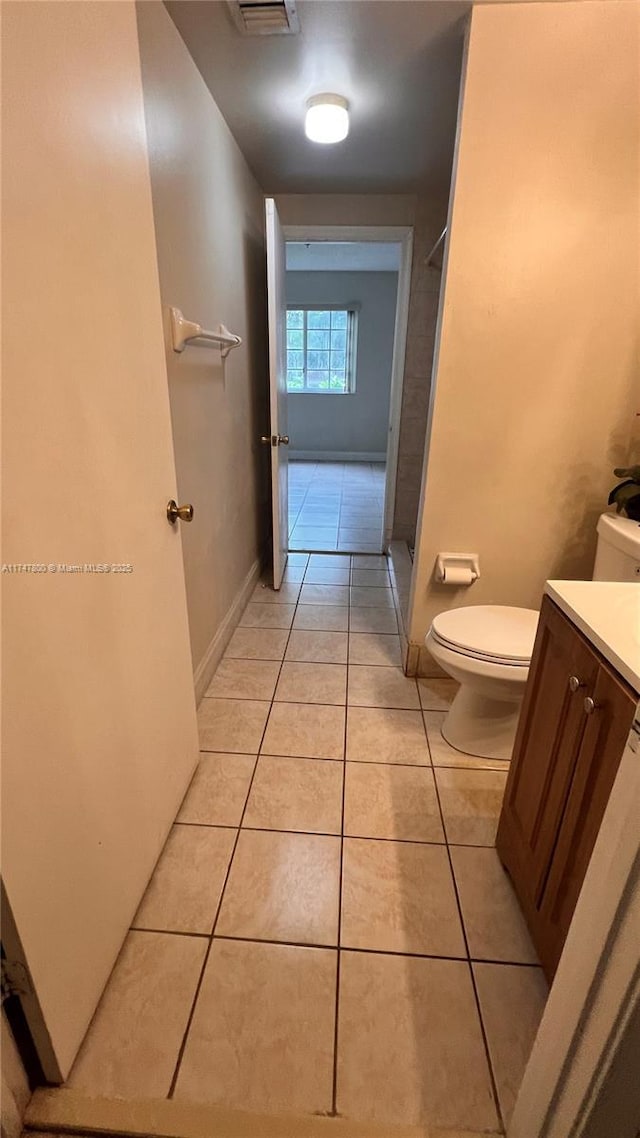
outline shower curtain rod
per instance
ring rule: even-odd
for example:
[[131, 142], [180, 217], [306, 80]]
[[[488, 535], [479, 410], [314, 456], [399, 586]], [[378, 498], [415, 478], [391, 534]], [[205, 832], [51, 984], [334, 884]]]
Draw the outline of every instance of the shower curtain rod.
[[[432, 265], [432, 258], [446, 237], [447, 231], [447, 226], [445, 226], [434, 244], [425, 260], [425, 263], [428, 267]], [[432, 267], [441, 267], [435, 265]]]

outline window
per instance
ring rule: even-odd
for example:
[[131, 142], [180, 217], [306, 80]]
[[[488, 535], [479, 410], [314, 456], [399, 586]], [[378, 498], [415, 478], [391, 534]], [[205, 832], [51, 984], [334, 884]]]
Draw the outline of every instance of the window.
[[357, 317], [355, 309], [328, 308], [323, 309], [292, 307], [287, 310], [287, 390], [291, 392], [348, 394], [355, 390], [355, 352]]

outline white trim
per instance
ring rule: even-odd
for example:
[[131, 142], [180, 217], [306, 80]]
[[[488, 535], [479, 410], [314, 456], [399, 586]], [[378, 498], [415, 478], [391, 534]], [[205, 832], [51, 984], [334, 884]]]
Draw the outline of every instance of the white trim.
[[370, 226], [348, 225], [333, 226], [323, 225], [282, 225], [285, 241], [298, 242], [310, 241], [315, 242], [331, 242], [350, 241], [361, 242], [402, 243], [408, 235], [413, 233], [413, 226]]
[[383, 463], [387, 460], [385, 452], [352, 452], [330, 451], [313, 451], [289, 450], [289, 460], [320, 462], [324, 461], [341, 462], [362, 462]]
[[283, 230], [285, 241], [316, 241], [335, 242], [344, 241], [396, 243], [401, 245], [401, 257], [398, 278], [391, 381], [388, 440], [386, 458], [383, 539], [385, 547], [391, 539], [394, 515], [398, 459], [400, 424], [409, 310], [413, 247], [413, 226], [362, 226], [354, 225], [332, 226], [285, 226]]
[[260, 575], [261, 565], [260, 559], [256, 559], [253, 563], [231, 605], [217, 630], [204, 655], [194, 672], [194, 683], [196, 704], [200, 703], [208, 687], [227, 646], [237, 626]]

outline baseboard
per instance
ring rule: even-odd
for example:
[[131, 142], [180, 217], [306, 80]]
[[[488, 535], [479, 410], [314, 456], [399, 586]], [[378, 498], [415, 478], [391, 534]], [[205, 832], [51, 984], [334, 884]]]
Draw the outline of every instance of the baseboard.
[[407, 676], [434, 679], [449, 679], [450, 677], [435, 661], [425, 646], [407, 641], [400, 630], [403, 670]]
[[309, 451], [289, 449], [289, 459], [296, 461], [313, 461], [320, 462], [324, 461], [347, 462], [365, 462], [386, 463], [386, 452], [352, 452], [330, 451]]
[[128, 1136], [132, 1138], [257, 1138], [500, 1138], [496, 1132], [473, 1132], [420, 1125], [383, 1125], [352, 1121], [342, 1118], [312, 1115], [301, 1117], [258, 1114], [211, 1105], [201, 1105], [181, 1100], [120, 1100], [90, 1097], [66, 1088], [50, 1089], [37, 1089], [26, 1110], [25, 1124], [29, 1131], [72, 1135]]
[[235, 630], [250, 597], [260, 576], [261, 568], [261, 562], [258, 557], [252, 565], [243, 583], [227, 613], [223, 619], [203, 657], [194, 672], [194, 684], [197, 706], [208, 688], [217, 667]]
[[416, 669], [416, 676], [424, 678], [450, 678], [449, 674], [436, 662], [426, 646], [422, 645], [414, 645], [418, 650], [418, 655]]

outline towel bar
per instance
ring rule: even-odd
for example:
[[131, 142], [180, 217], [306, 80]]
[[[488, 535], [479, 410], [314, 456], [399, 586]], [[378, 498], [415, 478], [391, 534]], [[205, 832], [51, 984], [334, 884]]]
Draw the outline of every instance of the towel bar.
[[222, 358], [225, 359], [233, 348], [240, 345], [242, 341], [240, 337], [232, 333], [221, 323], [217, 332], [206, 330], [197, 323], [185, 319], [180, 309], [171, 306], [170, 311], [173, 350], [179, 353], [183, 351], [186, 346], [197, 346], [201, 347], [214, 346], [220, 348]]

